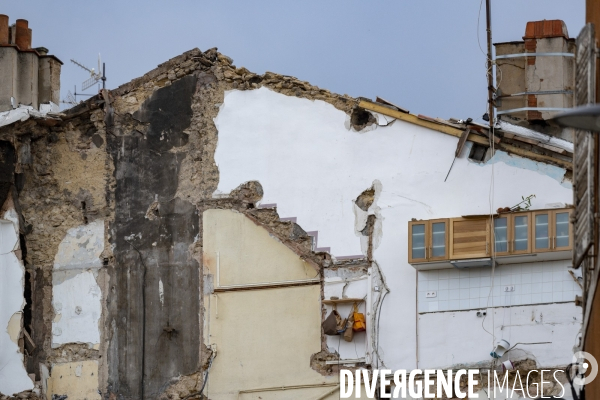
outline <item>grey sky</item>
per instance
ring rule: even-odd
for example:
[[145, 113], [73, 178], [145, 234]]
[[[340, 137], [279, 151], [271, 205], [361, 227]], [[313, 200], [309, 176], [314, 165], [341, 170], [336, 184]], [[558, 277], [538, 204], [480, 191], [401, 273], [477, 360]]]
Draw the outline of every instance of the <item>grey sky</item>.
[[[416, 113], [437, 117], [480, 118], [486, 107], [485, 57], [477, 44], [477, 23], [480, 0], [344, 0], [262, 1], [122, 0], [86, 1], [76, 0], [42, 1], [38, 0], [18, 1], [3, 1], [0, 12], [9, 15], [11, 24], [20, 17], [29, 20], [33, 33], [33, 47], [44, 46], [63, 61], [62, 80], [62, 96], [76, 84], [79, 92], [81, 83], [88, 78], [85, 72], [68, 61], [72, 58], [95, 68], [99, 51], [107, 67], [108, 87], [112, 88], [144, 74], [166, 60], [194, 47], [204, 50], [213, 47], [234, 59], [234, 64], [258, 73], [270, 71], [293, 76], [337, 93], [373, 98], [381, 96]], [[585, 0], [492, 0], [494, 42], [521, 40], [527, 20], [560, 19], [565, 20], [571, 37], [576, 37], [585, 22]], [[485, 52], [485, 10], [482, 9], [480, 24], [481, 46]]]

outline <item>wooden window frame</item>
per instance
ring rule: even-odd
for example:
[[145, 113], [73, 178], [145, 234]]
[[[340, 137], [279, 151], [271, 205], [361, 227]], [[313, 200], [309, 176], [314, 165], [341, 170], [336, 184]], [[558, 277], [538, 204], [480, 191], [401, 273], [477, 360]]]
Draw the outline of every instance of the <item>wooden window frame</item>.
[[[531, 232], [532, 242], [531, 253], [540, 253], [549, 252], [553, 251], [552, 246], [552, 233], [553, 225], [552, 210], [540, 210], [531, 212], [532, 216], [532, 225]], [[545, 249], [539, 249], [535, 247], [536, 233], [536, 228], [535, 219], [537, 215], [542, 215], [547, 213], [548, 217], [548, 247]]]
[[[510, 255], [511, 229], [511, 220], [509, 214], [502, 214], [494, 217], [494, 224], [491, 228], [492, 234], [492, 238], [491, 242], [493, 246], [493, 254], [496, 256], [503, 256]], [[496, 246], [495, 235], [495, 221], [502, 218], [506, 218], [507, 222], [507, 234], [506, 232], [507, 238], [507, 251], [499, 252], [495, 250]]]
[[[428, 261], [441, 261], [449, 259], [449, 219], [436, 219], [428, 221], [428, 227], [426, 227], [426, 239], [430, 242], [428, 243], [426, 241], [426, 246], [428, 245], [429, 249], [428, 253], [426, 252], [426, 256], [428, 255]], [[441, 223], [441, 222], [445, 223], [445, 252], [443, 256], [439, 257], [433, 257], [433, 224], [436, 223]], [[429, 230], [429, 234], [427, 233], [427, 229]]]
[[[531, 212], [518, 212], [510, 214], [509, 223], [510, 221], [510, 242], [511, 240], [510, 249], [510, 254], [513, 255], [524, 254], [528, 254], [532, 253], [532, 249], [533, 245], [532, 243], [533, 239], [532, 234], [532, 226], [533, 216]], [[527, 249], [523, 250], [515, 251], [515, 218], [521, 216], [527, 216], [528, 220], [527, 233], [528, 241], [527, 245]]]
[[[573, 248], [574, 237], [573, 234], [573, 224], [571, 220], [573, 209], [559, 209], [552, 211], [552, 236], [553, 240], [552, 251], [571, 251]], [[565, 247], [556, 248], [556, 214], [560, 213], [568, 213], [568, 219], [567, 219], [569, 227], [569, 245]]]
[[[410, 264], [417, 263], [422, 263], [428, 261], [427, 256], [427, 247], [428, 239], [427, 241], [428, 231], [428, 220], [422, 220], [420, 221], [409, 221], [408, 230], [408, 260]], [[424, 225], [424, 233], [425, 237], [424, 241], [425, 245], [425, 258], [412, 258], [413, 250], [412, 252], [413, 246], [413, 240], [412, 227], [415, 225]]]

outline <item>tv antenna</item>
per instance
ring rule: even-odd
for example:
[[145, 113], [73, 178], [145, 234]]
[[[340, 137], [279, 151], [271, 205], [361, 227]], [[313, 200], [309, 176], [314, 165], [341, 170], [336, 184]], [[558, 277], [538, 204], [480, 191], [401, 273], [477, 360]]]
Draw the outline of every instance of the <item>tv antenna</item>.
[[[83, 91], [88, 89], [101, 80], [102, 82], [102, 88], [105, 89], [106, 78], [105, 71], [105, 63], [102, 63], [101, 59], [101, 55], [99, 53], [98, 58], [98, 62], [97, 71], [93, 68], [90, 69], [81, 63], [73, 59], [70, 60], [71, 62], [90, 73], [90, 78], [84, 81], [81, 86]], [[99, 72], [102, 71], [102, 73]]]
[[[88, 89], [100, 81], [102, 81], [102, 88], [105, 89], [106, 80], [107, 80], [105, 73], [105, 64], [101, 60], [101, 56], [99, 53], [98, 58], [98, 62], [97, 71], [93, 68], [89, 68], [77, 61], [73, 59], [69, 60], [73, 63], [86, 71], [90, 74], [90, 78], [84, 81], [81, 86], [81, 90], [84, 91]], [[74, 92], [68, 91], [66, 99], [61, 101], [61, 103], [73, 105], [78, 105], [77, 96], [86, 96], [90, 97], [95, 95], [93, 94], [77, 93], [76, 86], [75, 84]], [[97, 88], [100, 90], [100, 87]]]
[[61, 103], [66, 104], [70, 104], [68, 105], [74, 106], [78, 104], [76, 98], [71, 91], [68, 91], [66, 97], [66, 99], [61, 101]]

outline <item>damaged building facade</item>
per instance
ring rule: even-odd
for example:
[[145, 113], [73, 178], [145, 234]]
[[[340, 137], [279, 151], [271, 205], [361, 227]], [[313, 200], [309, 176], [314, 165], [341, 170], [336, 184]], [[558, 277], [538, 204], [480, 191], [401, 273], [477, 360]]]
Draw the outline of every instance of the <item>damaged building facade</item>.
[[[468, 120], [442, 120], [414, 114], [388, 102], [334, 94], [297, 79], [268, 72], [258, 76], [215, 50], [193, 50], [167, 61], [145, 75], [60, 113], [54, 97], [23, 98], [9, 92], [1, 69], [0, 106], [1, 249], [0, 320], [0, 394], [28, 393], [31, 398], [108, 399], [331, 399], [339, 397], [339, 369], [490, 368], [494, 347], [503, 339], [512, 347], [494, 365], [511, 360], [518, 369], [562, 368], [570, 362], [581, 326], [581, 310], [573, 302], [580, 291], [577, 271], [570, 271], [572, 239], [569, 228], [573, 146], [567, 134], [546, 128], [546, 114], [501, 119], [494, 131]], [[325, 335], [321, 325], [334, 309], [345, 318], [355, 309], [365, 315], [367, 329], [347, 341], [340, 335]], [[0, 15], [0, 51], [30, 54], [44, 60], [48, 55], [19, 46], [19, 20], [13, 29]], [[540, 48], [557, 37], [537, 36], [530, 37]], [[564, 72], [559, 85], [568, 85], [573, 76]], [[51, 64], [49, 76], [60, 72], [58, 64]], [[44, 71], [38, 63], [38, 89]], [[48, 93], [59, 93], [55, 79]]]

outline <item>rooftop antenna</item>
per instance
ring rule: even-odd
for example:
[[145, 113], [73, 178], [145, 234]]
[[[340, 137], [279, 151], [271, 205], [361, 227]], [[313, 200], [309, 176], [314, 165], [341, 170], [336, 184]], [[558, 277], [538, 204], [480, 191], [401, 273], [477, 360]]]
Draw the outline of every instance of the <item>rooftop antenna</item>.
[[[88, 89], [100, 81], [102, 81], [102, 88], [105, 89], [106, 78], [105, 71], [105, 63], [102, 63], [101, 59], [101, 55], [99, 53], [98, 58], [98, 62], [97, 71], [93, 68], [90, 69], [81, 63], [73, 59], [70, 60], [71, 62], [90, 73], [90, 78], [84, 81], [81, 86], [81, 90], [84, 91]], [[75, 97], [78, 95], [88, 95], [74, 92]], [[102, 70], [102, 73], [99, 72]]]
[[61, 101], [61, 103], [66, 104], [73, 106], [77, 105], [77, 101], [76, 98], [71, 91], [68, 91], [65, 99]]

